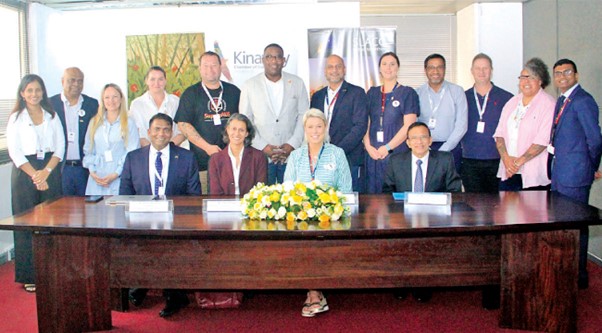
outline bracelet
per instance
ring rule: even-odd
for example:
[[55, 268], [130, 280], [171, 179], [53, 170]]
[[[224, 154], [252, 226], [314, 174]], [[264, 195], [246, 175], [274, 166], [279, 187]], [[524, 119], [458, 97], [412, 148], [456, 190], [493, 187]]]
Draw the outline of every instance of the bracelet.
[[392, 150], [389, 145], [388, 143], [386, 144], [385, 145], [386, 149], [389, 151], [391, 151]]
[[46, 172], [47, 170], [49, 174], [51, 173], [53, 169], [49, 167], [45, 168]]

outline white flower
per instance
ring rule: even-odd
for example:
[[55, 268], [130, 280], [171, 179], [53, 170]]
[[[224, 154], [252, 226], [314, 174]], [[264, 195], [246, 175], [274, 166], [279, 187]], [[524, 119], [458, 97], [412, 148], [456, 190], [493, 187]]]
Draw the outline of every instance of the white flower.
[[307, 214], [309, 218], [312, 218], [316, 216], [316, 210], [313, 208], [311, 208], [307, 210]]
[[278, 210], [276, 217], [276, 219], [281, 219], [285, 217], [287, 212], [286, 213], [286, 208], [284, 206], [280, 206], [280, 208]]

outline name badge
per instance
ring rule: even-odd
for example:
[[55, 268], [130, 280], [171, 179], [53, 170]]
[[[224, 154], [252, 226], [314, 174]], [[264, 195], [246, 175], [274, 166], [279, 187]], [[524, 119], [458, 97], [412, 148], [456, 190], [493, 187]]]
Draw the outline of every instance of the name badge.
[[68, 132], [67, 138], [68, 140], [68, 142], [73, 143], [75, 140], [75, 133], [73, 132]]
[[430, 118], [428, 122], [428, 125], [429, 129], [435, 129], [436, 125], [436, 119], [434, 118]]
[[393, 100], [392, 102], [392, 106], [395, 107], [399, 107], [400, 103], [398, 100]]
[[37, 160], [44, 160], [45, 156], [45, 152], [43, 150], [39, 150], [38, 152], [37, 150], [37, 154], [36, 156]]
[[481, 121], [478, 121], [477, 126], [477, 130], [476, 128], [477, 133], [484, 133], [485, 126], [485, 122]]
[[380, 143], [384, 142], [384, 131], [377, 131], [376, 135], [377, 139], [377, 142], [382, 142]]
[[221, 119], [219, 114], [215, 114], [214, 116], [213, 114], [213, 119], [214, 125], [218, 126], [221, 125]]
[[549, 153], [553, 155], [555, 154], [555, 150], [554, 145], [553, 147], [550, 143], [547, 147], [548, 154]]
[[111, 150], [106, 150], [104, 153], [105, 162], [111, 162], [113, 161], [112, 152]]

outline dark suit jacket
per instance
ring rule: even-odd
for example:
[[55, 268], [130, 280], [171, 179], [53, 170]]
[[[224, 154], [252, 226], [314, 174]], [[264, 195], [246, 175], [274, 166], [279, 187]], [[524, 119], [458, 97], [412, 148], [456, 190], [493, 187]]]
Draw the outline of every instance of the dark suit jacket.
[[[425, 192], [461, 192], [461, 180], [456, 171], [452, 153], [443, 151], [435, 151], [431, 150], [429, 153], [428, 165], [426, 173]], [[389, 159], [384, 181], [383, 188], [383, 193], [402, 192], [411, 192], [413, 183], [411, 166], [412, 160], [412, 155], [411, 151], [405, 151], [392, 154]]]
[[[170, 143], [170, 154], [168, 175], [165, 190], [165, 195], [201, 195], [201, 188], [197, 163], [194, 154], [190, 151]], [[121, 181], [119, 191], [119, 195], [152, 195], [152, 189], [149, 177], [149, 157], [150, 145], [132, 151], [127, 154], [121, 176]]]
[[[83, 148], [88, 125], [90, 121], [97, 113], [99, 105], [97, 100], [86, 95], [82, 94], [83, 99], [82, 108], [85, 112], [84, 116], [79, 118], [79, 148], [80, 160], [84, 158]], [[65, 137], [65, 142], [67, 145], [67, 130], [65, 116], [64, 104], [61, 98], [61, 94], [58, 94], [50, 98], [51, 105], [59, 117], [62, 125]]]
[[598, 123], [598, 117], [599, 111], [598, 106], [592, 96], [578, 85], [572, 93], [556, 127], [553, 145], [555, 149], [555, 156], [552, 171], [552, 188], [557, 184], [568, 187], [577, 187], [590, 186], [594, 179], [594, 173], [599, 168], [602, 151], [602, 142], [601, 129]]
[[[364, 157], [364, 147], [362, 141], [363, 137], [366, 133], [368, 126], [368, 114], [367, 99], [365, 91], [361, 88], [343, 81], [336, 102], [332, 111], [331, 122], [329, 129], [330, 141], [333, 144], [343, 149], [347, 157], [350, 166], [363, 165]], [[324, 104], [328, 87], [324, 87], [313, 94], [310, 105], [311, 108], [316, 108], [324, 111]]]
[[[250, 146], [246, 146], [243, 152], [239, 177], [239, 188], [241, 196], [245, 194], [255, 185], [259, 182], [267, 183], [267, 158], [262, 152]], [[211, 156], [209, 163], [209, 179], [210, 183], [209, 190], [211, 195], [235, 195], [235, 188], [233, 172], [230, 158], [228, 154], [228, 145], [225, 149]]]

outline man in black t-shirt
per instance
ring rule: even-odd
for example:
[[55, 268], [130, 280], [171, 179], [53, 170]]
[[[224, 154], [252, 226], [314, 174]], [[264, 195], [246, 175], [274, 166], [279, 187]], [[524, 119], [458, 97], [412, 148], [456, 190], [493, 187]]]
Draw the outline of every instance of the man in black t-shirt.
[[220, 81], [221, 73], [221, 60], [218, 54], [208, 51], [201, 55], [199, 69], [201, 81], [187, 88], [181, 96], [175, 119], [181, 131], [189, 140], [191, 149], [196, 155], [203, 194], [208, 194], [207, 170], [209, 157], [225, 147], [222, 137], [225, 124], [233, 113], [238, 113], [240, 94], [240, 90], [235, 86], [229, 83]]

